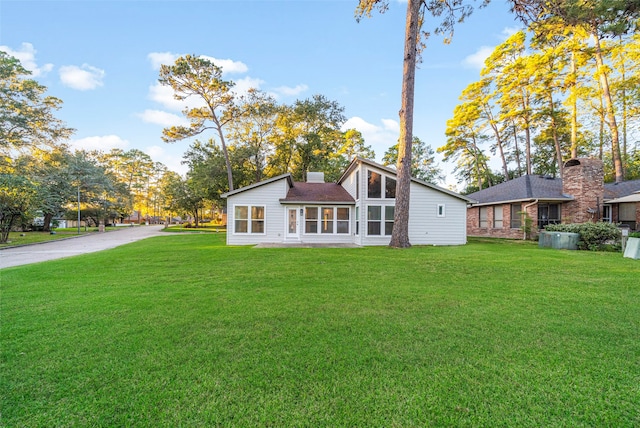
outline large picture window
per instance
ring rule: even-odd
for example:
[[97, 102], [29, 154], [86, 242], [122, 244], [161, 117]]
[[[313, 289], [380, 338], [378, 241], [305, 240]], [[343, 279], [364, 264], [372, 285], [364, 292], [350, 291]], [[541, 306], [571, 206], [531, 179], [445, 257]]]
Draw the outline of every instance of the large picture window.
[[234, 233], [239, 234], [265, 234], [265, 206], [239, 205], [234, 207]]
[[560, 204], [538, 204], [538, 228], [541, 229], [545, 227], [549, 224], [557, 224], [561, 223], [561, 209]]
[[387, 206], [367, 206], [367, 235], [374, 236], [382, 236], [380, 235], [390, 236], [392, 233], [394, 221], [394, 215], [395, 207], [391, 205]]
[[305, 207], [305, 234], [349, 234], [350, 212], [350, 208], [346, 207]]

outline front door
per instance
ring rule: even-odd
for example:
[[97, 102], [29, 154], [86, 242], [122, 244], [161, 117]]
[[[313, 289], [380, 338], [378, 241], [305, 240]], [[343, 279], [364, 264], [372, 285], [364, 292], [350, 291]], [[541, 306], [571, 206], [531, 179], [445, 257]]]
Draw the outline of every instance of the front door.
[[287, 226], [286, 239], [299, 239], [299, 217], [297, 208], [287, 208]]

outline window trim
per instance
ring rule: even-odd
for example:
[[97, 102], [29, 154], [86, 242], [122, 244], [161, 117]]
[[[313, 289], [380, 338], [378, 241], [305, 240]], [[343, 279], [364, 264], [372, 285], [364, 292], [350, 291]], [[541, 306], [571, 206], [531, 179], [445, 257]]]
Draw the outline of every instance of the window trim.
[[[386, 214], [387, 207], [393, 207], [395, 213], [395, 204], [367, 204], [366, 207], [367, 216], [366, 217], [366, 228], [365, 237], [384, 238], [391, 237], [391, 234], [386, 234], [386, 225], [389, 223], [394, 223], [395, 218], [387, 219]], [[372, 220], [369, 219], [369, 207], [380, 207], [380, 219]], [[380, 223], [380, 234], [369, 234], [369, 225], [370, 221]]]
[[[233, 235], [239, 235], [243, 236], [254, 235], [267, 235], [267, 224], [266, 219], [267, 215], [266, 205], [262, 204], [233, 204]], [[236, 207], [247, 207], [247, 219], [240, 219], [240, 221], [245, 221], [247, 224], [247, 232], [237, 232], [236, 227], [236, 222], [239, 221], [236, 217]], [[253, 221], [262, 221], [263, 227], [263, 232], [253, 232]], [[253, 208], [262, 208], [263, 218], [253, 218], [252, 215]]]
[[[370, 201], [395, 201], [396, 197], [395, 196], [392, 198], [386, 197], [387, 191], [386, 193], [387, 185], [387, 179], [393, 180], [397, 183], [397, 177], [386, 174], [373, 169], [367, 168], [366, 171], [367, 171], [366, 178], [367, 176], [366, 185], [366, 199]], [[380, 175], [381, 178], [380, 183], [380, 197], [373, 197], [369, 196], [369, 173], [374, 173]]]
[[[304, 207], [304, 222], [303, 235], [326, 235], [330, 236], [332, 235], [345, 236], [351, 234], [351, 208], [348, 206], [322, 205], [309, 205]], [[324, 221], [322, 217], [322, 210], [326, 209], [332, 209], [331, 228], [332, 232], [322, 232], [322, 222]], [[307, 232], [307, 224], [308, 220], [307, 212], [312, 209], [315, 210], [318, 216], [310, 221], [312, 222], [316, 222], [316, 232]], [[338, 220], [338, 209], [346, 209], [348, 217], [346, 220]], [[338, 224], [339, 222], [348, 224], [348, 231], [342, 233], [338, 232]]]

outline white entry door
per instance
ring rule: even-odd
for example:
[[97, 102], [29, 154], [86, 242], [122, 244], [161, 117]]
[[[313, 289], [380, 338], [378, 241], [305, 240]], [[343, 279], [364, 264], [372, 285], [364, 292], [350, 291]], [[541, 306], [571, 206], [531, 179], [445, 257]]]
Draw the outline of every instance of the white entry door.
[[287, 224], [286, 239], [299, 239], [299, 219], [298, 208], [287, 208]]

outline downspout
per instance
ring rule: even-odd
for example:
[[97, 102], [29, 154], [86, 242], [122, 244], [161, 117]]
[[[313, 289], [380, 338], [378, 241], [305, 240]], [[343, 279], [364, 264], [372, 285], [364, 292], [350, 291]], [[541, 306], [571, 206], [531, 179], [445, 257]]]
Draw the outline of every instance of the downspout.
[[[536, 205], [539, 201], [539, 199], [535, 199], [532, 203], [528, 204], [523, 207], [523, 214], [524, 216], [528, 215], [526, 210], [531, 206]], [[524, 232], [523, 240], [525, 240], [527, 239], [527, 235], [526, 228], [523, 228], [523, 234]]]

